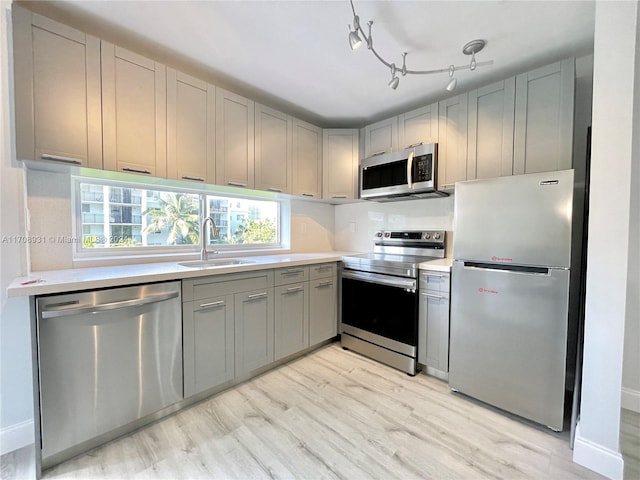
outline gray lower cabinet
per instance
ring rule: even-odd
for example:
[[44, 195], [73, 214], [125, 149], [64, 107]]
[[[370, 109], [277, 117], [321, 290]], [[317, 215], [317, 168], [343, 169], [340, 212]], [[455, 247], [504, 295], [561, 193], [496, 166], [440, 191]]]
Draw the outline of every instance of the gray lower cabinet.
[[309, 347], [309, 281], [275, 287], [275, 360], [279, 360]]
[[420, 275], [419, 325], [418, 348], [418, 362], [428, 367], [427, 373], [446, 378], [448, 371], [449, 347], [450, 277], [448, 273], [424, 271]]
[[311, 266], [310, 270], [309, 295], [309, 345], [312, 346], [336, 336], [337, 334], [337, 267], [336, 263], [328, 263]]
[[262, 289], [246, 292], [235, 295], [235, 350], [236, 372], [237, 377], [247, 374], [274, 361], [274, 307], [273, 303], [274, 293], [273, 286]]
[[184, 358], [184, 390], [185, 398], [209, 389], [233, 379], [235, 374], [234, 365], [234, 294], [183, 303], [183, 336]]

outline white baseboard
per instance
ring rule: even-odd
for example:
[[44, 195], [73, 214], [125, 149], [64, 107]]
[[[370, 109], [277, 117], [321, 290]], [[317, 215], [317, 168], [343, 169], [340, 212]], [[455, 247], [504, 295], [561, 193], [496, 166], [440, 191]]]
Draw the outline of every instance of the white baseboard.
[[621, 407], [635, 412], [640, 413], [640, 391], [630, 389], [623, 387], [621, 397]]
[[624, 464], [622, 456], [619, 452], [614, 451], [593, 442], [581, 436], [580, 429], [580, 424], [578, 423], [576, 430], [573, 457], [573, 461], [602, 475], [613, 480], [623, 480]]
[[0, 429], [0, 456], [19, 449], [35, 442], [34, 435], [34, 424], [32, 420], [29, 420]]

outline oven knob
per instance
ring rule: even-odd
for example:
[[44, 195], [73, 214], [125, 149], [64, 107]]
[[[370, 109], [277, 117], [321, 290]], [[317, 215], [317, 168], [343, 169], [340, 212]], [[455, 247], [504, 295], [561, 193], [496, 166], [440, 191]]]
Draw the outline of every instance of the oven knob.
[[424, 235], [424, 239], [427, 240], [429, 240], [431, 238], [431, 234], [428, 232], [427, 231]]
[[441, 236], [440, 233], [437, 232], [433, 234], [433, 239], [435, 240], [439, 240]]
[[389, 238], [390, 236], [390, 232], [384, 232], [384, 234], [385, 238]]
[[376, 237], [380, 237], [378, 238], [382, 237], [382, 232], [378, 231], [380, 232], [376, 232]]

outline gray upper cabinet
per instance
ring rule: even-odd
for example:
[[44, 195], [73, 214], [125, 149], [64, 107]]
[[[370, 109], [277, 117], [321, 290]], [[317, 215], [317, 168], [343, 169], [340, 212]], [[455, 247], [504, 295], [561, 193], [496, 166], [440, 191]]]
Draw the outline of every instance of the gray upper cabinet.
[[167, 177], [171, 178], [210, 183], [215, 183], [215, 87], [202, 81], [171, 68], [167, 68]]
[[293, 118], [292, 151], [292, 194], [317, 198], [321, 198], [322, 194], [322, 129], [300, 120]]
[[515, 114], [514, 161], [514, 174], [519, 174], [559, 170], [571, 168], [572, 158], [575, 76], [575, 60], [571, 58], [516, 76]]
[[355, 129], [324, 129], [323, 134], [323, 199], [358, 199], [359, 143], [359, 131]]
[[467, 180], [491, 178], [513, 174], [513, 148], [515, 85], [515, 77], [468, 92], [468, 135]]
[[430, 105], [402, 114], [398, 116], [399, 144], [399, 150], [422, 143], [437, 143], [439, 138], [438, 131], [438, 103]]
[[259, 104], [255, 104], [255, 189], [286, 193], [291, 192], [292, 152], [292, 120], [288, 115]]
[[24, 160], [48, 160], [68, 164], [102, 169], [102, 135], [100, 69], [100, 41], [96, 38], [18, 7], [14, 6], [13, 14], [15, 96], [15, 118], [17, 158]]
[[439, 118], [438, 171], [438, 189], [453, 191], [456, 181], [463, 181], [467, 179], [467, 129], [468, 95], [464, 93], [439, 102], [438, 110]]
[[364, 157], [366, 158], [376, 154], [392, 152], [398, 150], [398, 117], [392, 117], [365, 127], [364, 140], [365, 148]]
[[226, 185], [250, 188], [254, 188], [254, 102], [250, 100], [223, 89], [217, 87], [216, 92], [216, 183], [220, 185]]
[[102, 40], [102, 92], [104, 169], [165, 177], [167, 172], [166, 149], [166, 66]]

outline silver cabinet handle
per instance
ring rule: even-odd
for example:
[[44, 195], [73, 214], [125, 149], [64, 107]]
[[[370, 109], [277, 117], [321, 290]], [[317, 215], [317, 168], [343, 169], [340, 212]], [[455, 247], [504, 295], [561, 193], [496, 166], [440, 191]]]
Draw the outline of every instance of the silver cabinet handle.
[[208, 303], [200, 304], [200, 308], [208, 308], [212, 307], [221, 306], [225, 304], [225, 301], [223, 300], [219, 301], [211, 302]]
[[333, 281], [323, 281], [325, 282], [321, 282], [316, 285], [316, 288], [321, 288], [333, 285]]
[[247, 298], [248, 299], [255, 299], [262, 298], [267, 296], [267, 292], [263, 292], [261, 293], [248, 295]]
[[422, 293], [422, 295], [427, 297], [441, 300], [445, 298], [444, 296], [437, 295], [426, 293]]
[[203, 182], [205, 181], [205, 179], [200, 177], [184, 176], [183, 176], [180, 178], [187, 180], [189, 180]]
[[302, 196], [309, 197], [314, 197], [314, 194], [306, 193], [302, 193]]
[[420, 146], [424, 144], [424, 142], [419, 142], [417, 143], [411, 144], [406, 146], [405, 148], [407, 149], [416, 147]]
[[443, 278], [444, 276], [445, 275], [437, 274], [426, 273], [423, 275], [428, 277], [435, 278]]
[[287, 271], [283, 272], [286, 275], [293, 275], [305, 273], [303, 269], [288, 269]]
[[98, 313], [111, 311], [119, 309], [134, 307], [155, 303], [179, 297], [179, 292], [168, 292], [170, 293], [160, 294], [142, 298], [138, 298], [116, 302], [94, 305], [86, 305], [74, 307], [70, 307], [66, 305], [48, 308], [42, 310], [42, 318], [52, 318], [89, 313], [93, 314]]
[[314, 267], [315, 270], [320, 271], [324, 271], [333, 269], [333, 265], [321, 265], [323, 266], [318, 266]]
[[82, 161], [81, 160], [69, 157], [61, 156], [50, 154], [42, 154], [41, 157], [42, 160], [48, 160], [53, 161], [70, 164], [77, 165], [81, 165]]
[[153, 173], [149, 170], [145, 169], [141, 169], [130, 167], [123, 167], [122, 170], [126, 172], [129, 172], [143, 174], [148, 174], [146, 175]]
[[247, 184], [246, 183], [238, 182], [227, 182], [228, 185], [231, 186], [241, 187], [246, 188], [247, 186]]
[[384, 149], [383, 151], [379, 151], [371, 154], [369, 157], [372, 157], [381, 155], [387, 153]]
[[304, 287], [302, 286], [294, 286], [296, 287], [291, 287], [287, 288], [287, 292], [290, 293], [300, 291], [304, 289]]
[[346, 199], [347, 197], [347, 195], [334, 195], [330, 198], [337, 199]]
[[451, 187], [454, 187], [455, 185], [455, 183], [452, 183], [448, 184], [444, 184], [440, 187], [443, 189]]
[[273, 192], [282, 193], [283, 191], [283, 190], [278, 188], [272, 187], [270, 187], [266, 190]]

